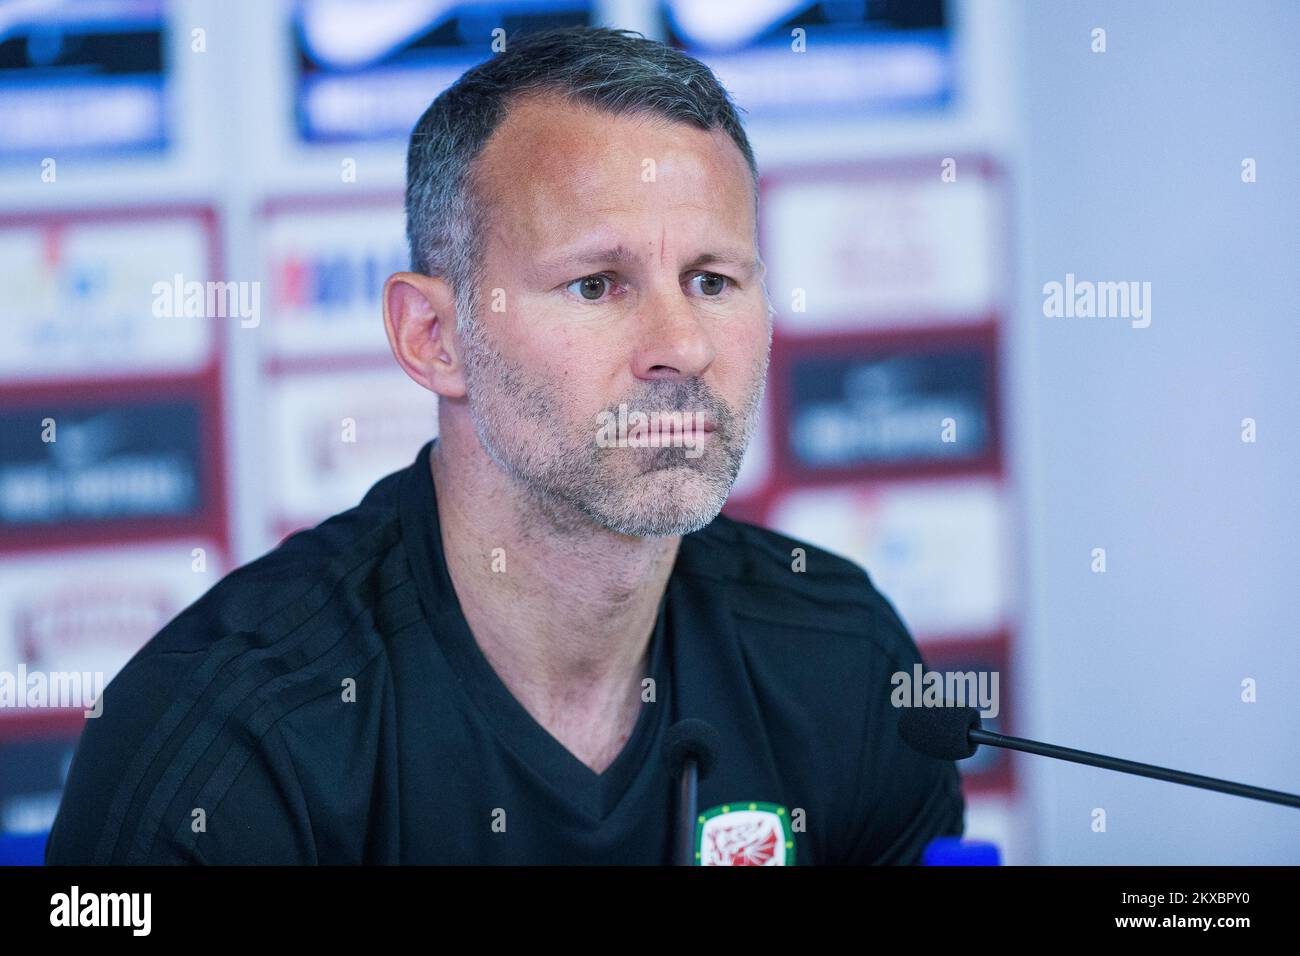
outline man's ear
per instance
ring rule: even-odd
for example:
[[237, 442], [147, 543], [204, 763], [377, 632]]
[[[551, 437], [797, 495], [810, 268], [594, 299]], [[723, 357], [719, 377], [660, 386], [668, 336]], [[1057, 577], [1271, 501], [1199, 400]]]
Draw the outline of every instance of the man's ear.
[[399, 272], [388, 276], [383, 291], [384, 325], [393, 354], [408, 376], [428, 390], [446, 398], [462, 398], [466, 393], [465, 378], [456, 333], [455, 296], [446, 279], [409, 272]]

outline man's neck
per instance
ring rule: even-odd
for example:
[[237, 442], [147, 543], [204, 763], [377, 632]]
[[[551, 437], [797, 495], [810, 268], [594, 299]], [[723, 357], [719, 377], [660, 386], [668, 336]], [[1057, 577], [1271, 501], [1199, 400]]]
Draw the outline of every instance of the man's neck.
[[452, 450], [439, 441], [430, 455], [444, 555], [463, 612], [475, 640], [502, 681], [536, 720], [598, 773], [618, 754], [635, 723], [656, 615], [680, 544], [680, 537], [648, 539], [618, 535], [572, 515], [559, 515], [540, 505], [532, 494], [500, 469], [475, 441], [458, 441]]

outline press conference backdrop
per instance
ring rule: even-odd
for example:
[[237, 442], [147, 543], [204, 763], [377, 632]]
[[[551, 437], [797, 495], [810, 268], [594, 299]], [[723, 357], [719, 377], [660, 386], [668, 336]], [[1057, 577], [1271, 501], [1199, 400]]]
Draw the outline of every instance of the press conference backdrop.
[[[402, 210], [405, 135], [430, 99], [507, 35], [586, 22], [639, 29], [705, 59], [741, 104], [762, 171], [761, 245], [778, 314], [762, 424], [726, 510], [857, 559], [900, 611], [932, 670], [997, 675], [994, 729], [1286, 790], [1300, 789], [1300, 677], [1293, 558], [1300, 522], [1288, 481], [1299, 463], [1290, 381], [1297, 353], [1297, 188], [1300, 9], [1286, 2], [1231, 4], [896, 2], [756, 4], [687, 0], [555, 3], [106, 0], [94, 3], [0, 3], [0, 539], [0, 672], [21, 695], [0, 708], [0, 828], [12, 856], [38, 857], [85, 713], [101, 686], [164, 623], [231, 569], [356, 500], [376, 479], [406, 464], [437, 427], [437, 404], [390, 360], [378, 297], [385, 276], [406, 266]], [[962, 763], [969, 837], [995, 842], [1009, 863], [1300, 863], [1300, 821], [1287, 809], [988, 750]]]

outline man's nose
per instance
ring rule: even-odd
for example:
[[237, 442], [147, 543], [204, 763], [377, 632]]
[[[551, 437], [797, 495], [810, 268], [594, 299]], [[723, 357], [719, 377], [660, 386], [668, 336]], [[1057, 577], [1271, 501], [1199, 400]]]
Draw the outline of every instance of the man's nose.
[[716, 352], [707, 324], [709, 316], [700, 314], [684, 291], [678, 285], [671, 289], [665, 288], [646, 298], [638, 319], [639, 343], [633, 362], [633, 371], [639, 379], [664, 379], [689, 378], [701, 375], [713, 362]]

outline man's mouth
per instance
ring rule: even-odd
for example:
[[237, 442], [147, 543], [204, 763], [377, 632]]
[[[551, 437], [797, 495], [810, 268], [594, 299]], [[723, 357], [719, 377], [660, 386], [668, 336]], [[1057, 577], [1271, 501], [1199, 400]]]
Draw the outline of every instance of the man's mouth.
[[[715, 422], [703, 413], [675, 412], [674, 413], [661, 415], [659, 431], [662, 437], [681, 439], [698, 436], [714, 432], [716, 428]], [[673, 416], [680, 416], [680, 419]]]
[[601, 447], [662, 448], [671, 447], [684, 447], [690, 449], [701, 447], [709, 436], [719, 430], [720, 423], [717, 418], [705, 411], [693, 409], [630, 409], [625, 405], [620, 405], [617, 412], [612, 411], [602, 412], [597, 416], [597, 440]]

